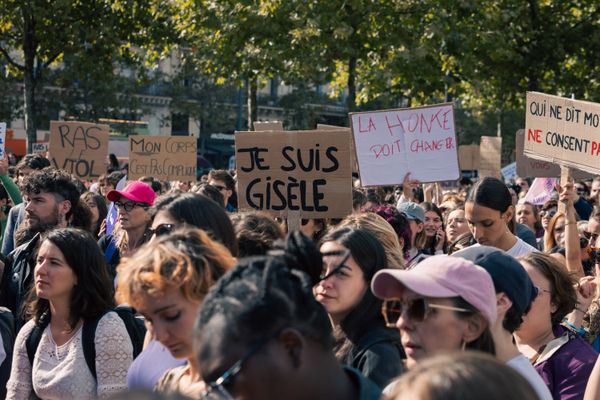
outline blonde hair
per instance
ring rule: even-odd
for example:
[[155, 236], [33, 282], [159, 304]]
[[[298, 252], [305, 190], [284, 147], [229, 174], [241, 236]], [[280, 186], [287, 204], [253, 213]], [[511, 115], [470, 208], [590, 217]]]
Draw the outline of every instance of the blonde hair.
[[119, 303], [128, 303], [134, 307], [141, 294], [155, 295], [162, 292], [171, 287], [178, 287], [185, 298], [191, 301], [199, 301], [204, 298], [213, 284], [229, 269], [235, 264], [235, 260], [223, 245], [210, 239], [204, 231], [194, 228], [185, 228], [146, 244], [136, 252], [133, 256], [124, 258], [119, 265], [116, 297]]
[[388, 268], [398, 268], [403, 269], [405, 266], [402, 249], [400, 246], [397, 234], [389, 223], [383, 217], [371, 212], [355, 214], [347, 216], [336, 228], [344, 226], [349, 226], [358, 229], [363, 229], [375, 236], [385, 249]]

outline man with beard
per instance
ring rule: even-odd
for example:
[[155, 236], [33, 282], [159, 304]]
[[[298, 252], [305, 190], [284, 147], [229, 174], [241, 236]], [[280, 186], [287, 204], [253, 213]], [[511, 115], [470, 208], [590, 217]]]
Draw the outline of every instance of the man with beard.
[[63, 170], [46, 169], [32, 172], [23, 183], [22, 190], [27, 202], [25, 209], [25, 220], [23, 224], [23, 237], [26, 241], [9, 254], [0, 285], [0, 305], [9, 308], [15, 316], [18, 331], [24, 322], [23, 307], [25, 303], [25, 298], [32, 284], [34, 267], [36, 263], [37, 247], [41, 233], [57, 228], [67, 227], [69, 219], [79, 203], [80, 194], [70, 175]]
[[[7, 219], [7, 223], [2, 241], [1, 253], [6, 256], [15, 249], [14, 235], [17, 229], [24, 220], [25, 216], [24, 203], [19, 203], [10, 209]], [[18, 179], [18, 186], [21, 187], [24, 181], [33, 171], [42, 169], [51, 165], [48, 159], [38, 154], [27, 154], [19, 162], [16, 166]]]

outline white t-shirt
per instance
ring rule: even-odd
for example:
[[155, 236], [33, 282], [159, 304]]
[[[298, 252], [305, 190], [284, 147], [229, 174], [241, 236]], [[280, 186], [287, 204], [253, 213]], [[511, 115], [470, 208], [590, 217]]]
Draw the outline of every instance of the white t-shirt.
[[522, 355], [521, 354], [508, 361], [506, 364], [521, 374], [531, 385], [541, 400], [552, 400], [552, 396], [548, 388], [541, 377], [528, 360]]
[[[511, 256], [516, 258], [520, 256], [529, 254], [539, 252], [539, 250], [525, 242], [520, 238], [516, 237], [517, 241], [506, 253]], [[481, 246], [477, 243], [472, 246]]]

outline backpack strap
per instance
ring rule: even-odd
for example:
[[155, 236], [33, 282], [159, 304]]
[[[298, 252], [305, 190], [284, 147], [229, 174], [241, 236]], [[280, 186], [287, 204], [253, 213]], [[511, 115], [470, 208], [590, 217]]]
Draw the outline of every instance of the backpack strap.
[[96, 359], [95, 338], [96, 330], [99, 320], [104, 316], [102, 315], [94, 319], [90, 320], [85, 320], [82, 328], [82, 344], [84, 355], [85, 360], [88, 367], [93, 376], [94, 380], [97, 380], [96, 369], [95, 363]]
[[39, 323], [39, 325], [35, 324], [30, 334], [26, 340], [26, 348], [28, 357], [31, 365], [33, 366], [34, 357], [37, 349], [41, 340], [42, 335], [45, 329], [48, 325], [50, 321], [50, 317], [41, 317]]

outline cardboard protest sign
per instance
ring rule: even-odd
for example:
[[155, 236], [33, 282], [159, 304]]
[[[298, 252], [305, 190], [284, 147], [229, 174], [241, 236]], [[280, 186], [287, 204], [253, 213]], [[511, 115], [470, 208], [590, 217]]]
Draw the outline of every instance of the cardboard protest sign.
[[47, 142], [37, 142], [32, 144], [32, 151], [33, 153], [44, 154], [48, 151], [49, 147], [49, 143]]
[[241, 210], [263, 210], [281, 217], [291, 216], [305, 218], [344, 217], [352, 211], [352, 187], [350, 165], [350, 133], [344, 130], [315, 130], [311, 131], [267, 132], [235, 132], [238, 187], [238, 205]]
[[0, 159], [3, 159], [5, 156], [6, 133], [6, 123], [4, 122], [0, 122]]
[[50, 127], [49, 156], [51, 163], [55, 168], [62, 169], [80, 178], [96, 178], [106, 172], [106, 161], [108, 154], [109, 125], [81, 122], [51, 121]]
[[163, 180], [196, 181], [197, 147], [197, 141], [195, 137], [189, 136], [155, 136], [138, 135], [134, 136], [129, 136], [129, 180], [135, 180], [145, 176], [151, 176], [156, 179]]
[[474, 144], [472, 145], [460, 145], [458, 148], [458, 154], [460, 169], [465, 170], [475, 171], [479, 169], [480, 161], [480, 147]]
[[457, 145], [454, 124], [453, 105], [450, 103], [438, 105], [414, 108], [355, 113], [350, 114], [351, 124], [360, 172], [362, 186], [401, 184], [406, 173], [411, 172], [411, 179], [417, 179], [423, 182], [431, 182], [458, 179], [460, 174], [457, 156]]
[[502, 137], [482, 136], [480, 142], [480, 158], [479, 177], [491, 176], [500, 179], [502, 178], [500, 170], [501, 166], [501, 157]]
[[[356, 158], [356, 153], [353, 139], [351, 136], [350, 141], [350, 156], [351, 160], [352, 172], [359, 172], [358, 164]], [[317, 124], [317, 130], [339, 130], [346, 131], [350, 134], [351, 131], [350, 128], [324, 124]]]
[[[516, 151], [517, 173], [518, 177], [558, 177], [561, 173], [560, 166], [551, 162], [534, 159], [527, 157], [524, 153], [525, 131], [524, 129], [519, 129], [516, 133]], [[574, 179], [579, 180], [593, 178], [594, 175], [577, 169], [572, 169], [571, 172]]]
[[282, 122], [277, 121], [261, 122], [257, 121], [253, 123], [254, 129], [254, 131], [282, 131], [284, 130]]
[[579, 169], [596, 174], [600, 173], [600, 104], [575, 100], [534, 92], [528, 92], [526, 110], [526, 131], [524, 147], [524, 153], [529, 157]]

